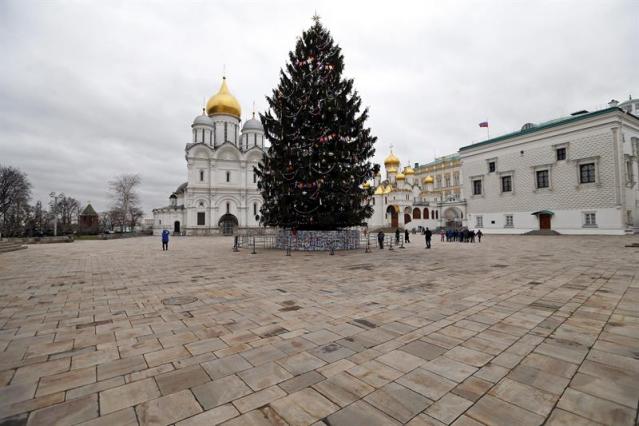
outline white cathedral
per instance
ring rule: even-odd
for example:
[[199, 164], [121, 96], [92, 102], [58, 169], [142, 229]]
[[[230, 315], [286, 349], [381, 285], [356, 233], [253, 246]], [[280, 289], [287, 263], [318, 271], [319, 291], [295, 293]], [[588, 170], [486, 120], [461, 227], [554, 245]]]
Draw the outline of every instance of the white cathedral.
[[259, 226], [259, 213], [263, 200], [257, 187], [257, 177], [254, 171], [264, 154], [264, 130], [260, 121], [254, 115], [241, 126], [241, 108], [239, 102], [230, 92], [224, 76], [219, 92], [210, 98], [203, 113], [195, 118], [192, 124], [192, 140], [184, 146], [188, 173], [187, 182], [182, 183], [170, 196], [168, 206], [153, 210], [155, 235], [166, 229], [175, 234], [186, 235], [231, 234], [239, 228], [251, 228]]

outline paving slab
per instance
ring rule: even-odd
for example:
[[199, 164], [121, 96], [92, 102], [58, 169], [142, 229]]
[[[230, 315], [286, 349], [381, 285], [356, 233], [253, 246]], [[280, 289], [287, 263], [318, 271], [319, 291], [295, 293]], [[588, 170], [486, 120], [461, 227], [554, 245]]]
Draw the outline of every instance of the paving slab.
[[[340, 422], [423, 425], [532, 424], [633, 424], [639, 398], [639, 278], [635, 252], [624, 248], [634, 237], [579, 236], [531, 237], [487, 235], [480, 244], [435, 243], [430, 251], [408, 244], [404, 250], [363, 252], [295, 253], [288, 257], [278, 250], [231, 251], [232, 239], [175, 237], [170, 252], [160, 251], [155, 237], [102, 241], [83, 241], [62, 245], [35, 245], [27, 251], [0, 256], [0, 282], [12, 291], [0, 295], [0, 421], [77, 423], [90, 425], [150, 423], [155, 424], [336, 424]], [[164, 305], [164, 299], [195, 296], [196, 302], [181, 306]]]

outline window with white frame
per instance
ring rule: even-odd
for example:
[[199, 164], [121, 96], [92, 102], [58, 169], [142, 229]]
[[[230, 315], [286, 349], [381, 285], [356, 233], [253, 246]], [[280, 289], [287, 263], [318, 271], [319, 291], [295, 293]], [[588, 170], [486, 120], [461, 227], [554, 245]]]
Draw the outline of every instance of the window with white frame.
[[488, 162], [488, 173], [492, 173], [496, 171], [496, 161], [493, 160]]
[[536, 188], [538, 189], [549, 188], [550, 184], [549, 174], [549, 170], [545, 169], [547, 170], [537, 170], [536, 173]]
[[594, 212], [585, 212], [583, 213], [584, 217], [584, 227], [595, 227], [597, 226], [596, 217], [596, 213]]
[[198, 226], [202, 226], [205, 225], [205, 212], [198, 212], [197, 215], [197, 224]]
[[472, 180], [472, 190], [473, 195], [481, 195], [482, 193], [482, 180], [480, 179], [476, 179]]
[[483, 216], [479, 215], [480, 216], [476, 216], [476, 227], [480, 228], [483, 227]]
[[513, 215], [505, 215], [505, 227], [507, 227], [512, 228], [514, 225], [513, 219]]
[[457, 173], [456, 172], [453, 176], [454, 186], [459, 186], [459, 174]]
[[513, 191], [512, 179], [512, 175], [503, 175], [505, 176], [501, 176], [501, 191], [502, 193], [511, 192]]
[[633, 183], [634, 179], [633, 172], [633, 161], [629, 158], [625, 160], [626, 170], [626, 182], [629, 183]]
[[584, 163], [579, 165], [579, 182], [582, 184], [592, 183], [596, 182], [596, 177], [595, 162]]

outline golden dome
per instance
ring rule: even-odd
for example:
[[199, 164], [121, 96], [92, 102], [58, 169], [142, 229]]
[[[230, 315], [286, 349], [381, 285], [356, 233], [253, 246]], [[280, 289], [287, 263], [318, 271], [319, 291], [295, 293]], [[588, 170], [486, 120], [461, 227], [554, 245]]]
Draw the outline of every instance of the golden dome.
[[362, 188], [365, 189], [369, 189], [370, 187], [370, 183], [368, 182], [366, 182], [362, 184]]
[[396, 176], [396, 180], [405, 180], [405, 175], [400, 171]]
[[378, 186], [374, 193], [374, 195], [383, 195], [384, 191], [384, 187], [380, 185], [381, 186]]
[[209, 99], [206, 106], [206, 111], [209, 116], [216, 114], [226, 114], [241, 118], [241, 108], [238, 101], [230, 92], [227, 85], [225, 76], [223, 78], [222, 84], [217, 94], [216, 94]]
[[400, 161], [398, 157], [393, 154], [392, 149], [391, 152], [388, 157], [384, 160], [384, 164], [386, 168], [392, 167], [396, 168], [400, 166]]
[[397, 173], [397, 168], [394, 166], [392, 166], [387, 168], [387, 173]]
[[428, 175], [430, 176], [428, 176], [423, 179], [423, 183], [426, 184], [434, 183], [433, 182], [434, 180], [432, 176]]
[[392, 192], [392, 189], [391, 185], [388, 185], [384, 190], [383, 194], [388, 194]]
[[414, 169], [412, 167], [408, 166], [404, 168], [403, 173], [406, 175], [414, 175], [415, 173]]

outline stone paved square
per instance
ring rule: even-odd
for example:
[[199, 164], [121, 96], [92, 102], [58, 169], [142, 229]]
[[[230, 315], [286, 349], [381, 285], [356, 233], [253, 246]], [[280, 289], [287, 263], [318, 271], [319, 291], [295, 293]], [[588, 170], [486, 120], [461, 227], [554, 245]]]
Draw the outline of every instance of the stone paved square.
[[[426, 251], [417, 235], [405, 249], [320, 253], [284, 252], [269, 250], [231, 252], [232, 239], [217, 237], [173, 238], [169, 252], [162, 252], [159, 239], [150, 237], [31, 246], [25, 250], [0, 255], [0, 419], [19, 424], [167, 424], [315, 424], [446, 424], [531, 425], [584, 424], [635, 425], [639, 398], [639, 249], [623, 247], [637, 237], [579, 236], [488, 236], [480, 244], [436, 243]], [[167, 305], [168, 298], [193, 297], [187, 304]]]

